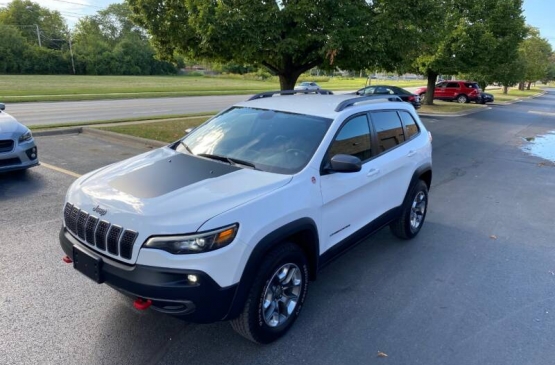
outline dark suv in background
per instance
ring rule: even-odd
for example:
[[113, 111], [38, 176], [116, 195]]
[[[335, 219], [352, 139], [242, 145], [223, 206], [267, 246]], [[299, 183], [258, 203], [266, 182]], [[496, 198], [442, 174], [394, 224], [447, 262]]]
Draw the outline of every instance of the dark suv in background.
[[[460, 103], [467, 103], [471, 101], [478, 103], [482, 102], [480, 86], [476, 82], [451, 80], [452, 81], [444, 81], [436, 84], [434, 94], [434, 99], [450, 101], [456, 101]], [[418, 90], [414, 93], [420, 96], [421, 102], [425, 99], [427, 87], [416, 89]]]

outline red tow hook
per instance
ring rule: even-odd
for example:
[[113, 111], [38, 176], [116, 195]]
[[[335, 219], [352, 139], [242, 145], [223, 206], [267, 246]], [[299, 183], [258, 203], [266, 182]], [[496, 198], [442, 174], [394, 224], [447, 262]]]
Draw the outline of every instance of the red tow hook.
[[133, 306], [138, 310], [145, 310], [149, 308], [153, 302], [149, 299], [138, 298], [134, 301]]
[[67, 256], [65, 256], [62, 258], [63, 262], [68, 263], [68, 264], [73, 262], [71, 258], [70, 257], [66, 255]]

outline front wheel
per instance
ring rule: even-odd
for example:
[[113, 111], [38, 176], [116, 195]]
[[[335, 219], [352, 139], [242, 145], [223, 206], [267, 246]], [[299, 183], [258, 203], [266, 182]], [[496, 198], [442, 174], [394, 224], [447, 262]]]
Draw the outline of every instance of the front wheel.
[[419, 95], [420, 97], [421, 104], [422, 103], [426, 102], [425, 101], [426, 93], [423, 93]]
[[306, 296], [308, 283], [308, 265], [303, 251], [293, 243], [286, 242], [280, 244], [266, 256], [260, 267], [245, 303], [243, 311], [238, 318], [232, 320], [231, 324], [234, 330], [246, 338], [254, 342], [264, 344], [272, 342], [283, 336], [292, 326], [299, 314]]
[[412, 239], [418, 234], [424, 222], [428, 205], [428, 189], [426, 183], [420, 179], [416, 184], [413, 185], [408, 194], [402, 207], [402, 211], [400, 217], [389, 226], [393, 234], [398, 237], [404, 239]]

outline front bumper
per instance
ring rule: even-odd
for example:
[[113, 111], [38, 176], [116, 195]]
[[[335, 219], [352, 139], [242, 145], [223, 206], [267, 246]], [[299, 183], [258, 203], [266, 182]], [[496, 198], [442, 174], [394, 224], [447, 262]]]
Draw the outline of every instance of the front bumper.
[[[201, 323], [209, 323], [226, 319], [238, 285], [222, 288], [206, 273], [196, 270], [189, 270], [124, 264], [107, 257], [83, 245], [62, 226], [59, 237], [63, 251], [74, 261], [74, 249], [100, 261], [98, 282], [107, 284], [115, 289], [132, 298], [150, 299], [152, 303], [151, 308], [192, 322]], [[188, 279], [188, 275], [196, 275], [198, 279], [196, 283], [191, 283]]]
[[39, 165], [38, 155], [38, 151], [33, 139], [29, 141], [19, 144], [15, 140], [15, 145], [13, 151], [0, 153], [0, 172], [5, 172], [25, 169]]

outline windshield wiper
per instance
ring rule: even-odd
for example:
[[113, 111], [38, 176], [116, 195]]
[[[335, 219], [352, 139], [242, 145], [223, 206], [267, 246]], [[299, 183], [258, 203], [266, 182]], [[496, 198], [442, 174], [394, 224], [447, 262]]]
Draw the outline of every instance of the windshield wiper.
[[194, 154], [187, 144], [183, 141], [181, 141], [181, 145], [186, 149], [186, 151], [193, 155], [194, 155]]
[[212, 154], [203, 153], [196, 155], [199, 156], [209, 158], [220, 161], [229, 163], [231, 165], [242, 165], [253, 168], [253, 169], [257, 169], [255, 165], [251, 162], [235, 158]]

